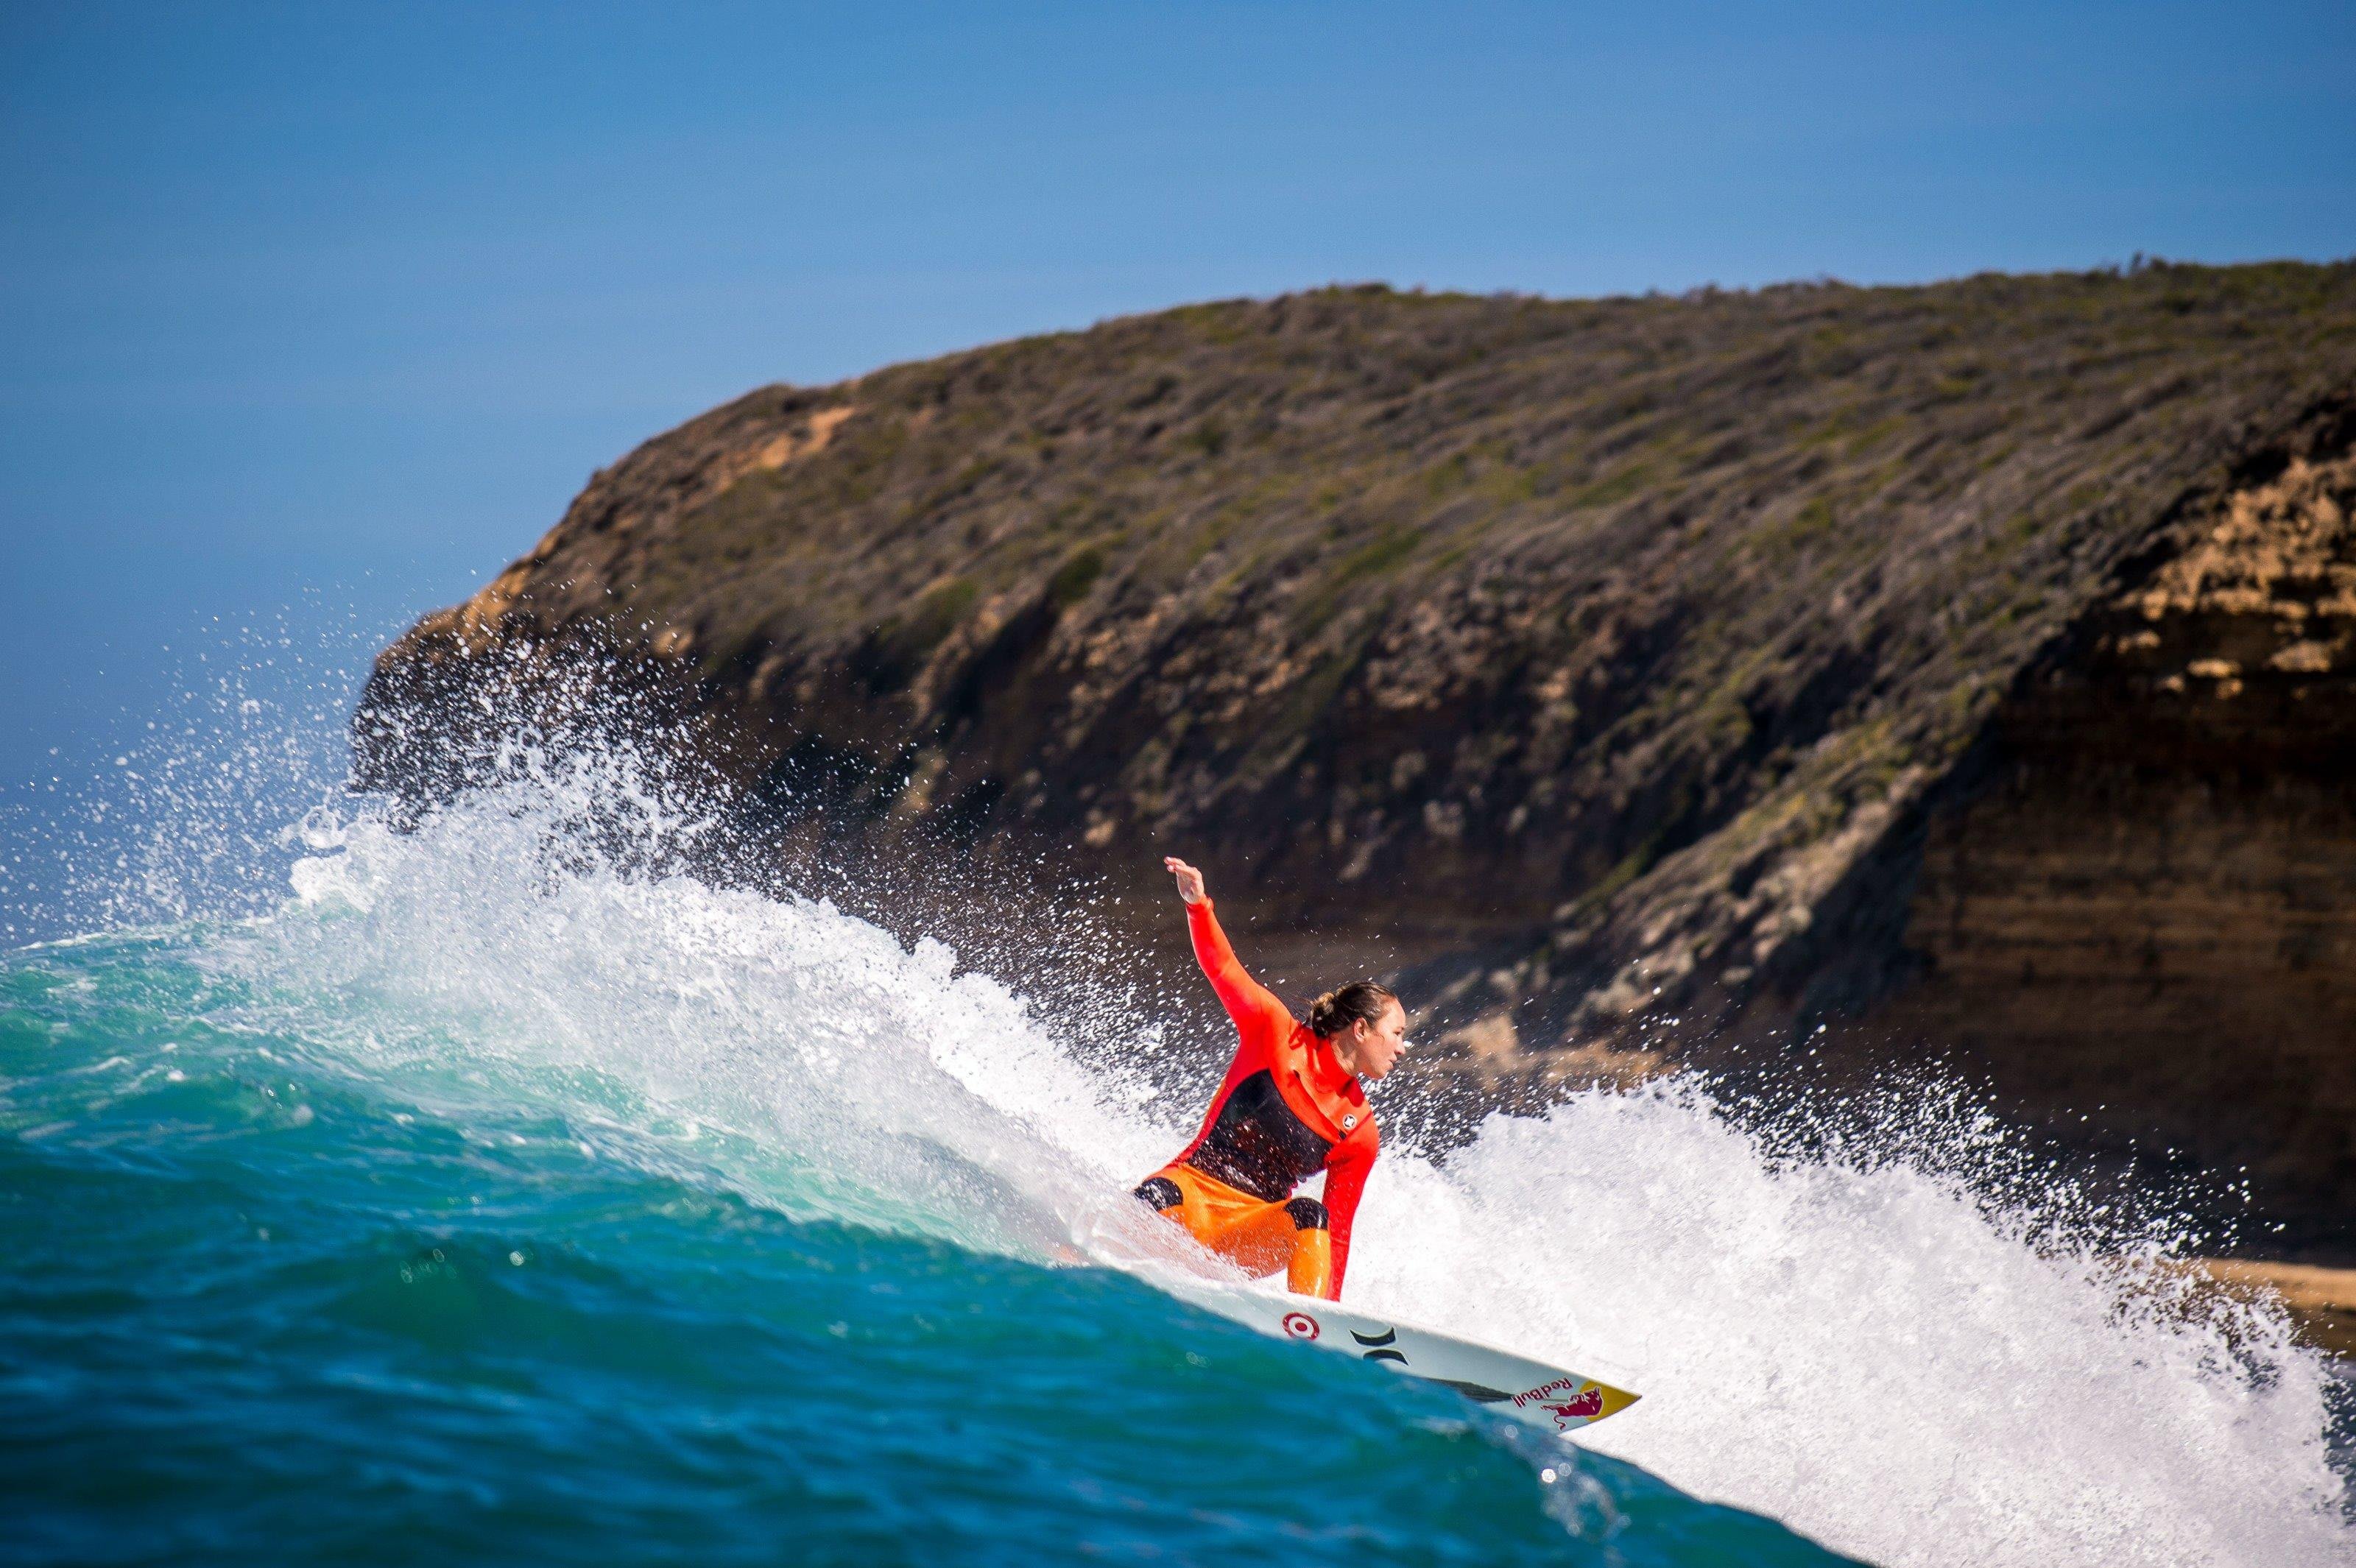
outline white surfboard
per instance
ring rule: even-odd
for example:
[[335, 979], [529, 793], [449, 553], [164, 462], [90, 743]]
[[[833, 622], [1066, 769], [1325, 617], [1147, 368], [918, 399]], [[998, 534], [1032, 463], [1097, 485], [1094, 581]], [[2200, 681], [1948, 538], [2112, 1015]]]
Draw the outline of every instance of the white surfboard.
[[1392, 1319], [1344, 1309], [1322, 1299], [1226, 1288], [1194, 1279], [1176, 1279], [1156, 1269], [1153, 1283], [1194, 1305], [1264, 1333], [1376, 1362], [1404, 1374], [1451, 1388], [1481, 1404], [1552, 1432], [1569, 1432], [1623, 1410], [1641, 1396], [1580, 1373]]

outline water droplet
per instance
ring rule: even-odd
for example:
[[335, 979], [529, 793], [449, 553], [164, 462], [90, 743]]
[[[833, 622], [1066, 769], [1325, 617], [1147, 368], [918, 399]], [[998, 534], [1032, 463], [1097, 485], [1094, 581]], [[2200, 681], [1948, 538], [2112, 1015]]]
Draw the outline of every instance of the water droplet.
[[525, 1253], [519, 1250], [511, 1250], [508, 1255], [509, 1261], [512, 1265], [519, 1267], [524, 1265], [526, 1259]]
[[1551, 1484], [1557, 1480], [1558, 1473], [1553, 1467], [1545, 1467], [1540, 1470], [1540, 1478], [1543, 1483]]

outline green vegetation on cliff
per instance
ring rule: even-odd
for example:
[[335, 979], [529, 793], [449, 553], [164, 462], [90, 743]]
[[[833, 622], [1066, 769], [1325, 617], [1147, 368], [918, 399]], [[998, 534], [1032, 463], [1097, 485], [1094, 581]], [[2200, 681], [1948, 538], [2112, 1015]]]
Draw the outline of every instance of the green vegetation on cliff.
[[[358, 730], [367, 776], [398, 784], [421, 764], [388, 738], [418, 731], [487, 651], [601, 638], [691, 692], [723, 769], [787, 817], [818, 812], [834, 833], [950, 832], [981, 856], [1183, 843], [1266, 912], [1340, 936], [1373, 923], [1442, 998], [1462, 1065], [1484, 1074], [1612, 1071], [1711, 1033], [1769, 1037], [1870, 1011], [1918, 971], [1909, 899], [1927, 824], [1985, 775], [2000, 712], [2238, 489], [2344, 444], [2356, 396], [2356, 266], [2279, 264], [1966, 280], [1921, 288], [1793, 287], [1566, 303], [1345, 289], [1194, 306], [886, 369], [828, 389], [765, 388], [656, 439], [594, 479], [557, 528], [473, 602], [424, 621], [381, 658]], [[2350, 625], [2325, 593], [2299, 681], [2342, 690]]]

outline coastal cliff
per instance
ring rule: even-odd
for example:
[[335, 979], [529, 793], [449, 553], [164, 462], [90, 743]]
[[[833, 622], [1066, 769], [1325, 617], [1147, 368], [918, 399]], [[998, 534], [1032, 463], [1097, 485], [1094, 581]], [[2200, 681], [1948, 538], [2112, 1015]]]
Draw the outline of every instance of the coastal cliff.
[[548, 536], [468, 603], [427, 617], [380, 657], [354, 727], [361, 784], [427, 800], [478, 771], [487, 719], [469, 699], [520, 667], [577, 666], [669, 704], [752, 831], [818, 849], [948, 842], [976, 862], [1143, 880], [1160, 848], [1185, 849], [1259, 925], [1409, 976], [1435, 1050], [1417, 1071], [1487, 1099], [1541, 1097], [1558, 1084], [1812, 1052], [1810, 1072], [1858, 1074], [1936, 1059], [2027, 1123], [2093, 1149], [2161, 1148], [2215, 1174], [2244, 1168], [2283, 1247], [2325, 1256], [2356, 1242], [2356, 265], [2273, 264], [1567, 302], [1346, 289], [1189, 307], [887, 369], [830, 388], [764, 388], [655, 439], [595, 477]]

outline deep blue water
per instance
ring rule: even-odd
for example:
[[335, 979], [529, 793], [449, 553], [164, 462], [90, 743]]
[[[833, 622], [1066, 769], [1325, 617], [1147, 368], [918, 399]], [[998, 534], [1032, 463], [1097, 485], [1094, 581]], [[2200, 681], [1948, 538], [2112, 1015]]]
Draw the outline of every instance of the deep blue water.
[[[2267, 1307], [2211, 1296], [2019, 1160], [1967, 1105], [1922, 1104], [1853, 1147], [1783, 1149], [1688, 1084], [1571, 1096], [1544, 1116], [1494, 1119], [1442, 1159], [1395, 1141], [1369, 1185], [1351, 1262], [1351, 1302], [1610, 1377], [1645, 1399], [1571, 1441], [1540, 1435], [1428, 1385], [1203, 1316], [1115, 1265], [1140, 1245], [1125, 1189], [1177, 1147], [1200, 1101], [1138, 1062], [1217, 1051], [1142, 1024], [1125, 993], [1092, 1021], [1049, 1023], [1011, 986], [835, 911], [654, 875], [629, 844], [692, 833], [627, 766], [594, 761], [462, 803], [409, 834], [358, 805], [311, 814], [252, 918], [187, 917], [0, 954], [0, 1558], [23, 1563], [459, 1562], [1782, 1564], [2322, 1563], [2350, 1560], [2344, 1381]], [[172, 910], [250, 845], [277, 840], [209, 810], [148, 828], [118, 873]]]
[[1050, 1267], [863, 1224], [792, 1217], [616, 1132], [449, 1079], [359, 1072], [294, 1031], [256, 1029], [250, 988], [190, 961], [201, 935], [97, 940], [11, 957], [0, 1001], [0, 1463], [10, 1558], [24, 1562], [1325, 1563], [1813, 1563], [1834, 1559], [1768, 1518], [1697, 1501], [1634, 1466], [1532, 1437], [1439, 1391], [1225, 1325], [1106, 1267]]

